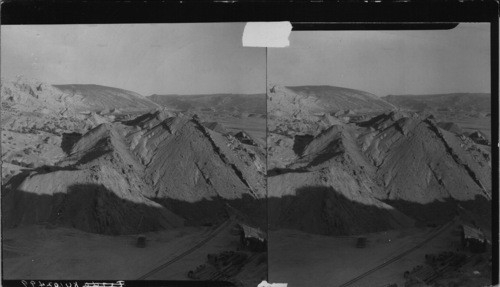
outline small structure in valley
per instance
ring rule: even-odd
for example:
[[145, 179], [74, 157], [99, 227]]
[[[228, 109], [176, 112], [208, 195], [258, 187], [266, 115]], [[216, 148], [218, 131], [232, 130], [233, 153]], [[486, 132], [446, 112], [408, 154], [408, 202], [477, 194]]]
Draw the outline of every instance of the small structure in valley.
[[462, 244], [464, 248], [476, 253], [481, 253], [486, 251], [487, 240], [484, 234], [481, 230], [466, 225], [462, 225], [462, 232], [461, 236], [462, 240]]
[[145, 248], [146, 246], [146, 236], [142, 235], [139, 235], [137, 238], [136, 246], [140, 248]]
[[258, 228], [251, 227], [245, 224], [239, 223], [238, 225], [240, 229], [240, 242], [244, 249], [247, 249], [251, 251], [258, 252], [267, 251], [267, 235]]
[[357, 238], [356, 247], [359, 248], [365, 248], [367, 244], [367, 238], [365, 237], [359, 237]]

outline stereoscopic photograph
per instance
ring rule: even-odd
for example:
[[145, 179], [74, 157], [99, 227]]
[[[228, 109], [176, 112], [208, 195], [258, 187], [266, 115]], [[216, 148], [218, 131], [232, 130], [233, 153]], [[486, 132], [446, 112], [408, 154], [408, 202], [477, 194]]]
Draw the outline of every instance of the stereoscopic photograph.
[[461, 23], [451, 29], [419, 30], [292, 31], [288, 49], [268, 49], [267, 124], [269, 231], [269, 282], [286, 282], [291, 286], [487, 286], [492, 284], [492, 201], [490, 24]]
[[3, 279], [22, 280], [180, 280], [227, 281], [236, 286], [255, 286], [267, 277], [266, 142], [266, 49], [242, 47], [241, 39], [244, 23], [204, 24], [41, 25], [22, 25], [2, 26], [1, 41], [2, 248], [3, 264]]
[[242, 44], [245, 22], [207, 23], [126, 24], [1, 25], [1, 164], [2, 278], [23, 286], [49, 286], [46, 281], [80, 280], [79, 286], [191, 286], [209, 286], [270, 287], [262, 280], [291, 286], [359, 287], [488, 286], [497, 281], [493, 252], [497, 246], [494, 179], [496, 134], [492, 67], [492, 26], [488, 23], [442, 23], [426, 28], [392, 25], [379, 29], [358, 27], [314, 30], [313, 23], [294, 23], [287, 48], [246, 47]]

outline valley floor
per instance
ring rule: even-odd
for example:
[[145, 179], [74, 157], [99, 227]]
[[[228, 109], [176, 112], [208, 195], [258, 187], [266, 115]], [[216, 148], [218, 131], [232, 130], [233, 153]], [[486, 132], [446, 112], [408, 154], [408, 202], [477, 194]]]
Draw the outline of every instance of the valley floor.
[[437, 115], [440, 120], [446, 122], [451, 122], [455, 123], [465, 132], [472, 133], [476, 131], [479, 131], [485, 134], [490, 141], [491, 139], [491, 117], [473, 117], [460, 114], [454, 114], [446, 113], [440, 114], [438, 113]]
[[[4, 279], [10, 280], [25, 278], [44, 280], [83, 280], [91, 278], [93, 280], [166, 280], [188, 280], [187, 273], [202, 264], [206, 264], [207, 254], [214, 254], [229, 250], [236, 250], [239, 244], [239, 237], [229, 232], [235, 225], [231, 223], [218, 227], [186, 227], [157, 232], [146, 233], [147, 242], [145, 248], [136, 247], [137, 235], [109, 236], [88, 233], [73, 229], [57, 227], [53, 229], [43, 225], [21, 227], [3, 231], [3, 239]], [[256, 286], [266, 274], [267, 268], [266, 264], [256, 264], [254, 259], [235, 278], [245, 286]], [[161, 269], [157, 269], [173, 259], [179, 259]], [[207, 242], [198, 248], [192, 248], [202, 241]], [[147, 274], [147, 278], [140, 278]]]
[[[211, 231], [209, 227], [189, 227], [146, 234], [147, 240], [145, 249], [136, 247], [137, 235], [109, 236], [87, 233], [75, 229], [63, 228], [56, 228], [52, 229], [42, 225], [3, 230], [4, 279], [30, 278], [43, 279], [106, 279], [129, 280], [136, 279], [170, 258], [194, 245]], [[184, 262], [184, 275], [196, 263]], [[183, 277], [178, 274], [177, 279]]]
[[[109, 236], [87, 233], [78, 230], [66, 228], [57, 228], [51, 229], [41, 225], [4, 230], [4, 279], [34, 278], [39, 279], [105, 279], [134, 280], [195, 245], [202, 239], [210, 235], [213, 228], [203, 227], [187, 227], [164, 231], [145, 234], [147, 239], [145, 248], [136, 247], [137, 235]], [[237, 237], [231, 238], [226, 234], [217, 236], [208, 244], [169, 267], [167, 271], [160, 272], [148, 279], [174, 279], [183, 280], [187, 279], [186, 275], [189, 270], [204, 262], [207, 253], [221, 251], [234, 241], [237, 245]]]
[[[415, 266], [425, 264], [425, 254], [437, 253], [445, 251], [454, 251], [460, 246], [459, 227], [456, 223], [444, 227], [444, 229], [434, 228], [413, 228], [362, 235], [367, 238], [367, 244], [365, 248], [356, 248], [357, 236], [347, 237], [333, 237], [309, 234], [298, 231], [286, 230], [271, 231], [269, 235], [269, 282], [287, 282], [289, 287], [300, 286], [366, 286], [379, 287], [394, 283], [398, 286], [404, 286], [405, 280], [403, 275], [405, 271], [411, 271]], [[390, 264], [348, 285], [344, 284], [372, 269], [411, 249], [428, 238], [432, 238], [422, 246]]]

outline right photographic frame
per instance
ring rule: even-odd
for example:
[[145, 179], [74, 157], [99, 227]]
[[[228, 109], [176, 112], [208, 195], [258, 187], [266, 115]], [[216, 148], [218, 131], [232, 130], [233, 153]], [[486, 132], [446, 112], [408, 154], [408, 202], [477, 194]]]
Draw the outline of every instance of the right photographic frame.
[[492, 124], [497, 118], [492, 117], [491, 32], [489, 23], [440, 23], [407, 28], [396, 25], [383, 26], [379, 29], [350, 27], [344, 30], [292, 31], [288, 48], [267, 48], [267, 114], [268, 260], [270, 282], [287, 282], [291, 286], [487, 286], [498, 279], [493, 277], [492, 256], [496, 244], [494, 231], [492, 181]]

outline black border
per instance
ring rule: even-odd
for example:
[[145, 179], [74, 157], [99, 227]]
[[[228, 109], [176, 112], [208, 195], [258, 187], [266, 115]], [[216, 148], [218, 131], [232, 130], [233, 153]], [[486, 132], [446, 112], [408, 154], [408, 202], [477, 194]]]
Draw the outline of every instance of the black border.
[[[499, 38], [498, 19], [499, 3], [493, 0], [477, 1], [447, 1], [443, 0], [412, 2], [346, 2], [270, 1], [228, 1], [224, 2], [178, 1], [131, 1], [89, 0], [85, 1], [71, 0], [3, 0], [0, 9], [0, 21], [2, 25], [25, 24], [89, 24], [122, 23], [189, 23], [268, 21], [291, 21], [295, 30], [309, 30], [313, 29], [326, 30], [358, 29], [362, 30], [381, 29], [399, 30], [404, 29], [433, 29], [444, 28], [458, 22], [491, 22], [491, 72], [492, 136], [492, 201], [493, 207], [492, 246], [493, 284], [498, 284], [499, 258], [499, 217], [499, 184], [498, 111], [499, 49], [498, 42]], [[126, 281], [127, 286], [222, 286], [216, 282], [142, 281]], [[20, 281], [2, 281], [4, 286], [23, 286]]]
[[498, 3], [493, 0], [477, 1], [447, 1], [383, 2], [379, 3], [369, 2], [311, 2], [303, 1], [235, 2], [237, 3], [198, 1], [170, 1], [92, 0], [83, 1], [73, 0], [3, 0], [1, 8], [1, 24], [51, 24], [148, 23], [222, 22], [275, 21], [307, 22], [311, 23], [326, 22], [343, 22], [347, 23], [358, 22], [386, 22], [391, 23], [410, 22], [416, 23], [435, 22], [490, 22], [498, 18]]
[[499, 284], [499, 202], [499, 179], [500, 175], [499, 170], [499, 34], [498, 17], [497, 17], [491, 21], [490, 29], [491, 35], [490, 41], [491, 61], [491, 93], [492, 115], [491, 119], [492, 123], [491, 127], [492, 143], [492, 206], [493, 204], [492, 213], [493, 218], [492, 223], [492, 266], [493, 270], [492, 274], [493, 278], [493, 284]]
[[[123, 287], [208, 287], [229, 287], [236, 286], [228, 282], [204, 281], [176, 281], [146, 280], [142, 281], [136, 280], [123, 280]], [[94, 282], [99, 283], [117, 284], [117, 280], [93, 280], [24, 280], [25, 282], [21, 280], [2, 280], [2, 286], [23, 287], [36, 287], [40, 286], [49, 287], [84, 287], [85, 284]], [[42, 283], [46, 285], [41, 285]], [[30, 283], [33, 282], [33, 285]]]

